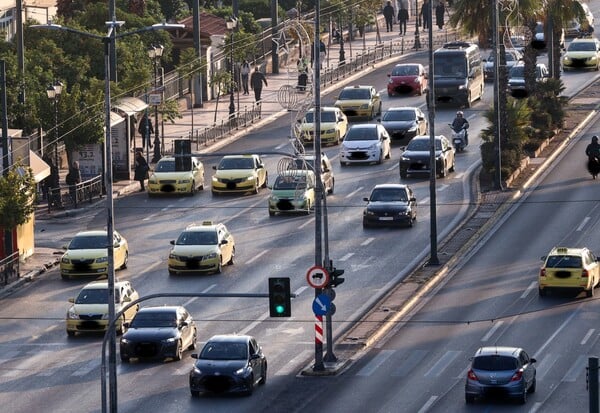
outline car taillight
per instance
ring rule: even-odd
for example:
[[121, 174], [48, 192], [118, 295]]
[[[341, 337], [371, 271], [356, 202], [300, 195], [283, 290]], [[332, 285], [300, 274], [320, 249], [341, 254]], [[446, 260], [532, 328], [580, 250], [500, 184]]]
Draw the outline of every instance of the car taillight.
[[589, 274], [587, 270], [583, 269], [585, 270], [582, 270], [582, 274], [581, 276], [585, 278], [587, 278]]
[[470, 369], [467, 375], [469, 380], [473, 380], [478, 381], [478, 379], [476, 375], [475, 374], [472, 369]]
[[521, 380], [523, 372], [521, 371], [523, 370], [519, 370], [512, 376], [511, 381], [517, 381]]
[[540, 271], [540, 277], [544, 277], [546, 276], [546, 272], [545, 268], [542, 268]]

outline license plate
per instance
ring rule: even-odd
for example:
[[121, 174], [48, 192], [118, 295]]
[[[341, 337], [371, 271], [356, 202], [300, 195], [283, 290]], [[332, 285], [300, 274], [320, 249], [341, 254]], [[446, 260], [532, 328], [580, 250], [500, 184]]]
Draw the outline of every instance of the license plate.
[[385, 221], [389, 221], [393, 220], [393, 217], [379, 217], [379, 220]]

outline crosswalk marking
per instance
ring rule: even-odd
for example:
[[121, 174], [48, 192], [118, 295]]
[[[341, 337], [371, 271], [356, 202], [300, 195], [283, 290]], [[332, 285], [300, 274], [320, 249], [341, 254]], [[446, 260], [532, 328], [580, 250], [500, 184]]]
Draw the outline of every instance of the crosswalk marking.
[[16, 366], [7, 368], [2, 374], [3, 376], [8, 377], [13, 377], [17, 376], [22, 372], [27, 372], [33, 367], [38, 365], [48, 358], [51, 353], [50, 351], [36, 351], [29, 354], [24, 354], [21, 362]]
[[460, 351], [447, 351], [430, 369], [425, 375], [426, 377], [431, 376], [439, 377], [442, 373], [448, 366], [451, 362], [452, 363], [457, 356], [463, 352]]
[[404, 377], [410, 374], [413, 369], [420, 364], [428, 352], [425, 350], [416, 350], [412, 351], [408, 358], [400, 364], [399, 368], [391, 375], [394, 377]]
[[395, 350], [383, 350], [378, 354], [359, 371], [356, 375], [359, 376], [369, 376], [376, 370], [393, 354], [394, 354]]
[[98, 357], [97, 359], [92, 359], [90, 360], [81, 367], [78, 369], [74, 371], [72, 375], [75, 376], [80, 377], [86, 375], [91, 372], [95, 369], [99, 367], [101, 363], [101, 361]]
[[577, 380], [577, 376], [583, 372], [587, 363], [588, 357], [587, 355], [580, 355], [575, 362], [567, 372], [561, 381], [566, 382], [574, 382]]

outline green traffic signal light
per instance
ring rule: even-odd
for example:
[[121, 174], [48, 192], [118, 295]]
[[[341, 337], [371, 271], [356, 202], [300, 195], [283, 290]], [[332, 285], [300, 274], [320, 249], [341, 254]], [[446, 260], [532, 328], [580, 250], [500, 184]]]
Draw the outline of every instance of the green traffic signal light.
[[270, 317], [291, 317], [291, 302], [290, 281], [290, 277], [278, 277], [276, 278], [269, 278], [269, 301]]

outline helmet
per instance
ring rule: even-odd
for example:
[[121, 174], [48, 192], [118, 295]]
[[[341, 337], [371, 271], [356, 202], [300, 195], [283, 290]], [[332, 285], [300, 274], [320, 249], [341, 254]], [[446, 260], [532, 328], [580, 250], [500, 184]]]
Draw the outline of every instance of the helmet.
[[594, 135], [592, 138], [592, 142], [593, 142], [597, 143], [598, 141], [598, 136]]
[[461, 111], [457, 111], [456, 115], [459, 116], [463, 117], [461, 116], [463, 116], [463, 112]]

